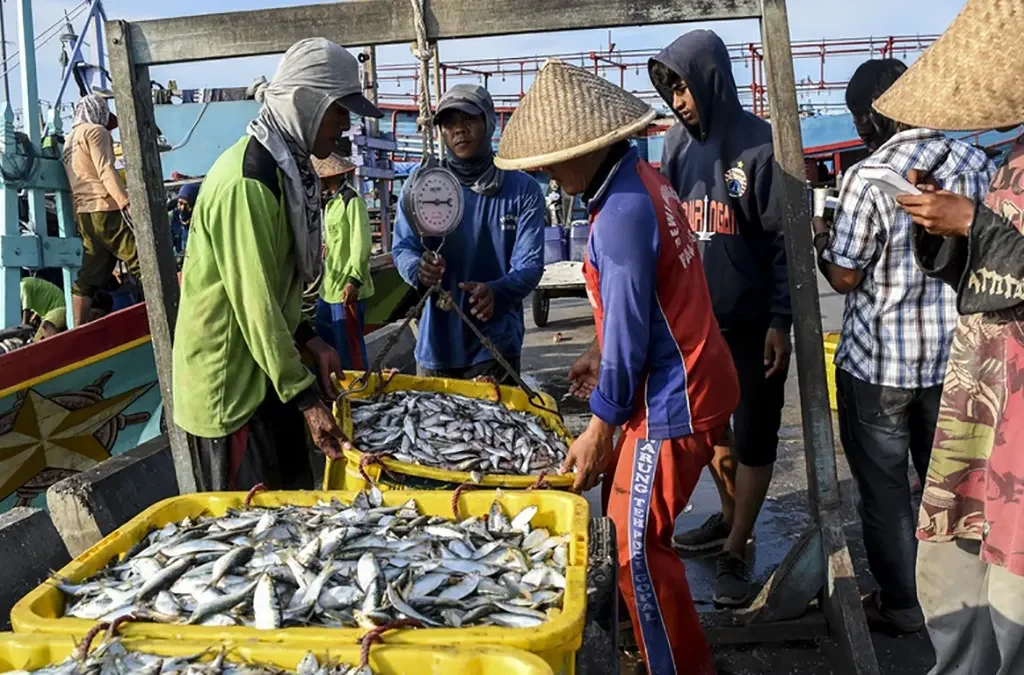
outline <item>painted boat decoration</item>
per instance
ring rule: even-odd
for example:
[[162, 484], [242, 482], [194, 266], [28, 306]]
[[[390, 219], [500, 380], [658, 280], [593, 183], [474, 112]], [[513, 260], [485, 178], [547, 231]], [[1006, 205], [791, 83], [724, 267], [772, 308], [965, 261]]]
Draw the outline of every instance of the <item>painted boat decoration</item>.
[[161, 434], [162, 406], [145, 306], [140, 304], [114, 313], [84, 327], [20, 349], [0, 357], [0, 513], [16, 506], [45, 507], [45, 491], [53, 484], [149, 440]]

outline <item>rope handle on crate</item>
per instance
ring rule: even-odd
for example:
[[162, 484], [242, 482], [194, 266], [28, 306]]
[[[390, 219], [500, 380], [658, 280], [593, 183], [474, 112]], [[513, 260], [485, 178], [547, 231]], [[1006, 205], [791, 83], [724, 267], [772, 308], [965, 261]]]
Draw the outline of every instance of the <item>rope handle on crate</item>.
[[135, 616], [130, 613], [115, 618], [112, 622], [100, 621], [93, 625], [78, 645], [75, 654], [75, 659], [79, 661], [84, 661], [88, 656], [93, 641], [100, 632], [106, 631], [106, 638], [108, 639], [116, 635], [117, 631], [123, 623], [135, 620]]
[[244, 504], [243, 508], [247, 509], [251, 507], [251, 503], [256, 494], [260, 492], [267, 491], [266, 487], [262, 482], [256, 484], [248, 491], [244, 500]]
[[550, 482], [546, 480], [547, 471], [541, 471], [537, 477], [537, 479], [534, 484], [527, 488], [529, 490], [548, 489], [552, 489], [552, 486]]
[[475, 378], [471, 381], [489, 384], [494, 387], [495, 397], [496, 402], [500, 403], [502, 400], [500, 385], [499, 381], [495, 377], [488, 375], [483, 375]]
[[396, 482], [399, 480], [380, 460], [389, 456], [386, 452], [366, 452], [361, 454], [358, 470], [365, 482], [370, 485], [376, 485], [376, 481], [366, 472], [365, 467], [371, 465], [379, 466], [382, 472]]
[[462, 493], [465, 491], [476, 489], [477, 486], [471, 483], [463, 483], [458, 486], [453, 493], [451, 501], [451, 506], [455, 521], [460, 521], [460, 513], [458, 503]]
[[382, 634], [387, 631], [395, 629], [411, 627], [412, 628], [422, 628], [423, 624], [418, 620], [410, 618], [402, 618], [376, 627], [370, 630], [357, 641], [361, 644], [361, 651], [360, 668], [366, 668], [369, 664], [369, 657], [371, 646], [376, 643], [383, 643]]

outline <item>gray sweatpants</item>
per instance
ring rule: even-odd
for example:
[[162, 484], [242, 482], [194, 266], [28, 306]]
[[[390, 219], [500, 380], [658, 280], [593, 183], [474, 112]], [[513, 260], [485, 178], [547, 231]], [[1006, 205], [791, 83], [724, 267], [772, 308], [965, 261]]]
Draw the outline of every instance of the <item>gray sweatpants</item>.
[[921, 542], [919, 546], [916, 571], [919, 600], [925, 616], [927, 629], [936, 653], [937, 663], [928, 675], [1018, 675], [1024, 672], [1024, 577], [1016, 576], [1002, 567], [982, 562], [978, 556], [979, 542], [961, 540], [943, 543]]

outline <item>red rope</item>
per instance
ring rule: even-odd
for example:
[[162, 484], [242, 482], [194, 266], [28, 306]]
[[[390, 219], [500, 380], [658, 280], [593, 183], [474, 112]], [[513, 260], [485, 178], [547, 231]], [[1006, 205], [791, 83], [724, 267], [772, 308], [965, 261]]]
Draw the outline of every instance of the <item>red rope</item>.
[[369, 664], [369, 657], [371, 646], [375, 643], [382, 643], [382, 634], [387, 631], [400, 628], [412, 627], [413, 628], [423, 628], [422, 623], [416, 619], [404, 618], [376, 627], [367, 632], [359, 641], [361, 644], [361, 655], [360, 668], [366, 668]]
[[267, 490], [266, 486], [262, 483], [258, 483], [251, 488], [248, 492], [245, 498], [244, 503], [244, 508], [248, 509], [251, 505], [251, 501], [258, 492], [266, 491]]
[[495, 392], [495, 402], [501, 402], [502, 398], [499, 381], [494, 376], [486, 375], [482, 375], [474, 378], [473, 382], [477, 382], [484, 383], [493, 385]]
[[101, 632], [111, 625], [107, 622], [100, 622], [97, 623], [87, 632], [78, 646], [75, 656], [76, 660], [80, 661], [84, 661], [88, 656], [93, 639]]
[[545, 471], [541, 471], [537, 478], [536, 482], [528, 488], [528, 490], [543, 489], [551, 489], [552, 485], [545, 479], [546, 473]]
[[462, 492], [469, 490], [475, 489], [476, 485], [469, 483], [464, 483], [457, 487], [452, 496], [451, 505], [455, 520], [458, 521], [460, 517], [458, 502]]
[[133, 614], [129, 613], [116, 618], [111, 622], [106, 635], [107, 639], [114, 637], [122, 624], [125, 623], [136, 620], [136, 618]]
[[394, 480], [399, 480], [380, 460], [389, 456], [383, 452], [367, 452], [362, 453], [358, 467], [359, 472], [365, 481], [371, 485], [375, 485], [376, 481], [371, 478], [364, 469], [369, 465], [377, 465], [381, 467], [382, 472]]

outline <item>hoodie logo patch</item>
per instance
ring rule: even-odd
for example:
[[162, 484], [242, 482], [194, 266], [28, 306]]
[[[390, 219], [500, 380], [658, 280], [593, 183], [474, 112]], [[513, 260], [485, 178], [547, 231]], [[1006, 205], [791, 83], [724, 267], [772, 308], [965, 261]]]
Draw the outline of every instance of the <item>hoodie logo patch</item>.
[[745, 194], [747, 187], [747, 178], [741, 164], [728, 170], [725, 175], [725, 179], [727, 191], [730, 197], [735, 198], [740, 198]]

